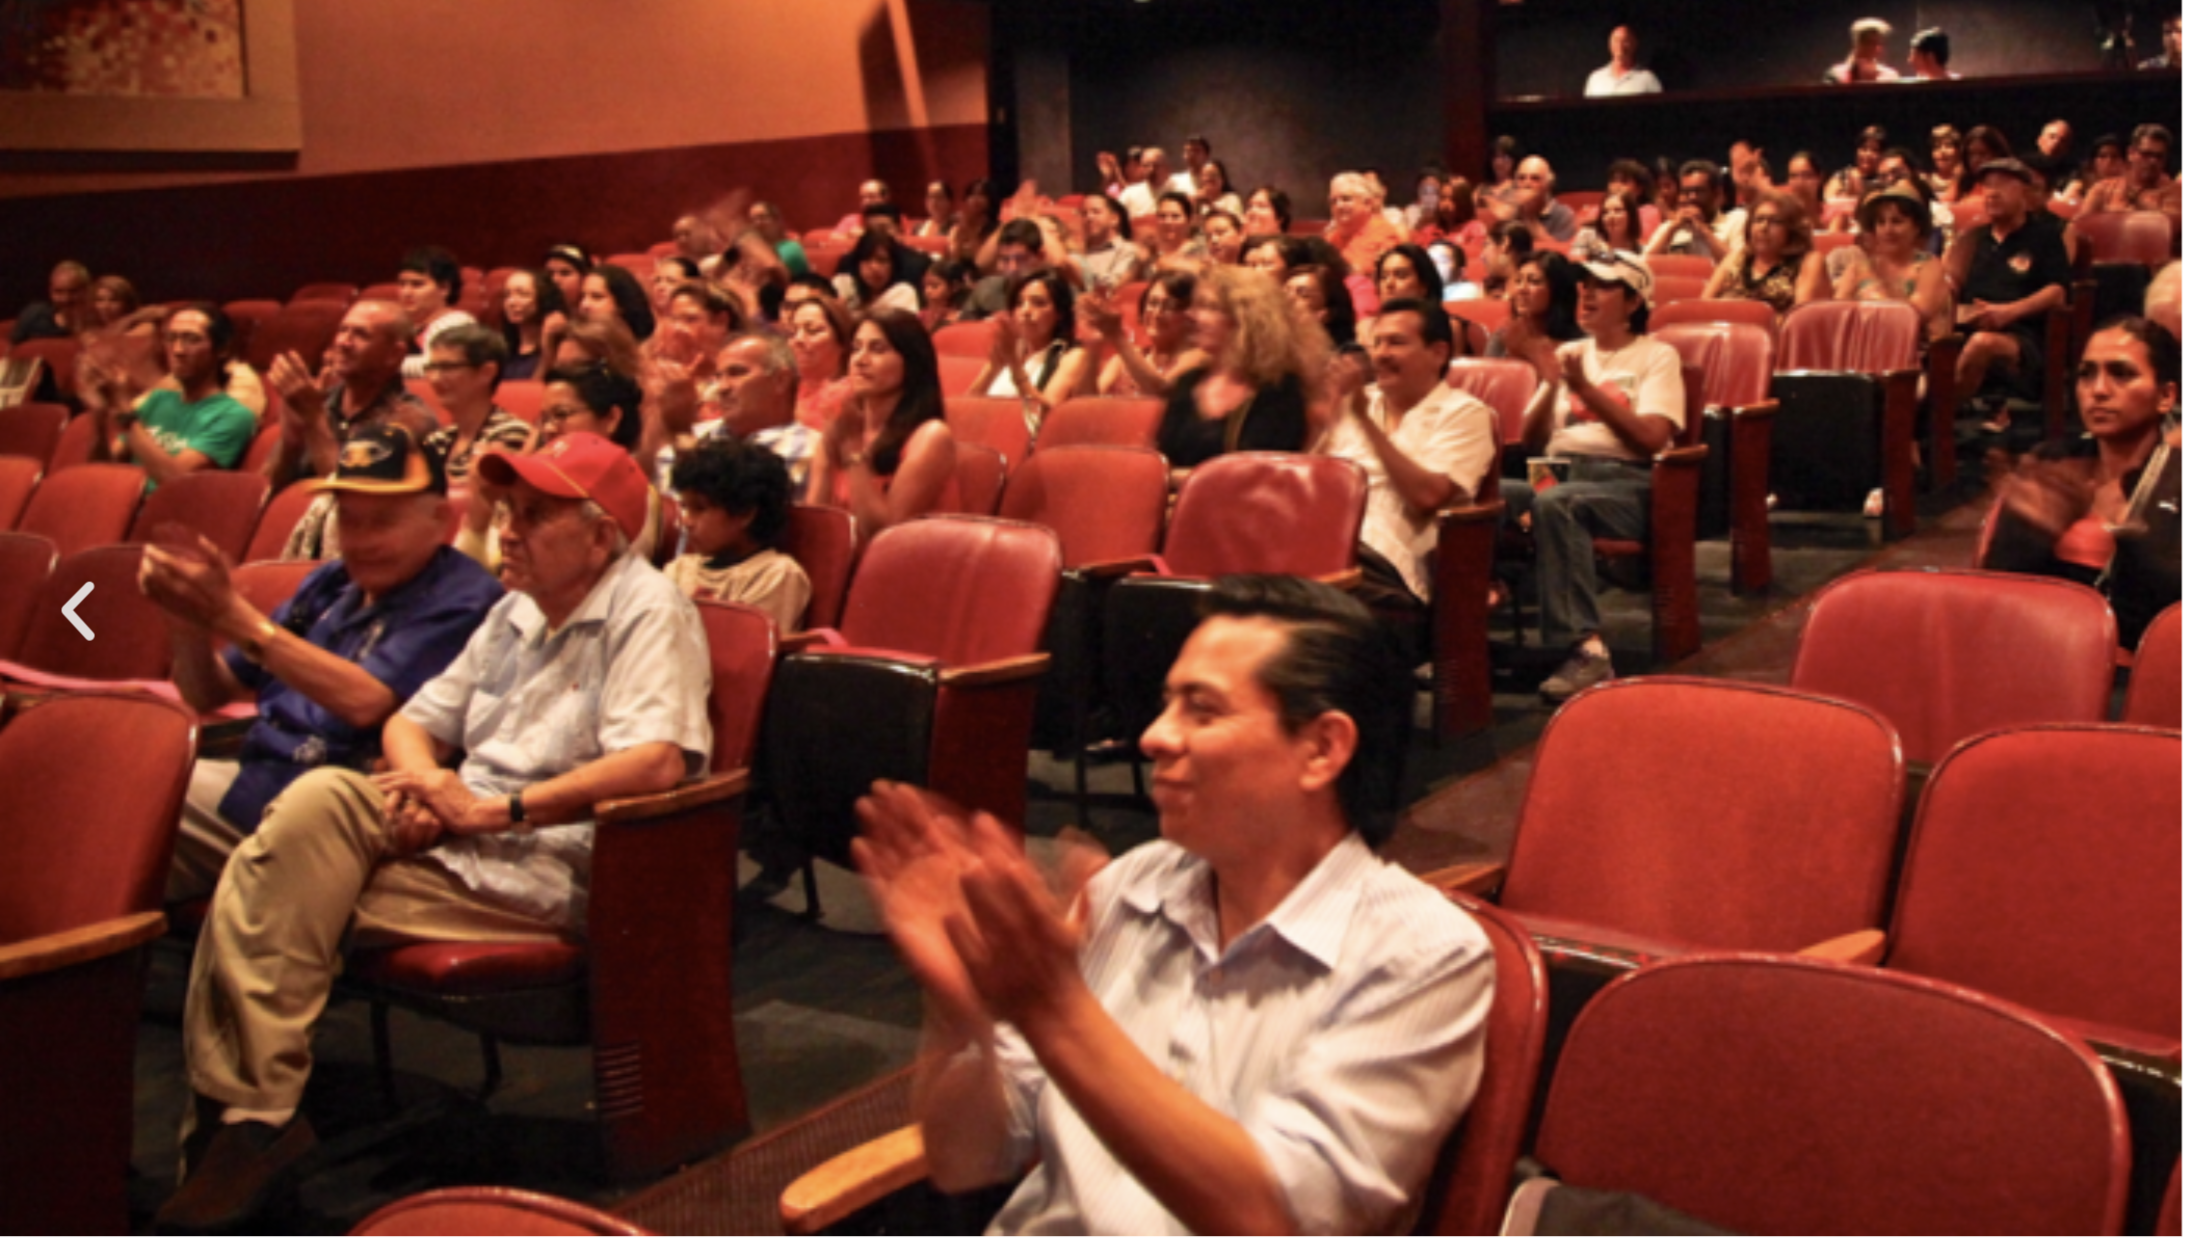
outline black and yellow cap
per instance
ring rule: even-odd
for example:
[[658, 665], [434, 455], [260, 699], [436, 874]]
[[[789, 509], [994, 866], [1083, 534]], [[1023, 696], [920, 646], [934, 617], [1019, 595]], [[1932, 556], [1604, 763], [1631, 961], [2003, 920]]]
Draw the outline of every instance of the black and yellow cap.
[[387, 425], [358, 431], [343, 445], [333, 476], [312, 482], [307, 490], [375, 494], [410, 494], [429, 491], [442, 495], [448, 491], [443, 455], [418, 440], [403, 426]]

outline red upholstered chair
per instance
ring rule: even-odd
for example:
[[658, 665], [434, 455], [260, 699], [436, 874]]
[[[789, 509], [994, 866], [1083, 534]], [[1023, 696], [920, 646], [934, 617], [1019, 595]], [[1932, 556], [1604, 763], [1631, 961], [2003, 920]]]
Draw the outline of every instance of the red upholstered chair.
[[1179, 491], [1161, 555], [1154, 560], [1153, 572], [1119, 580], [1108, 594], [1103, 624], [1103, 687], [1121, 737], [1137, 738], [1160, 713], [1165, 676], [1196, 623], [1196, 603], [1221, 575], [1241, 573], [1291, 574], [1349, 586], [1357, 580], [1356, 549], [1367, 489], [1364, 473], [1355, 464], [1332, 457], [1245, 451], [1217, 456], [1193, 471]]
[[2181, 729], [2181, 606], [2176, 603], [2159, 614], [2144, 631], [2134, 662], [2121, 722], [2175, 730]]
[[543, 399], [543, 382], [535, 380], [503, 381], [496, 388], [493, 399], [496, 405], [535, 428], [538, 426]]
[[1141, 397], [1078, 397], [1064, 401], [1051, 410], [1040, 429], [1035, 450], [1073, 446], [1100, 446], [1155, 448], [1165, 405], [1160, 399]]
[[242, 558], [251, 541], [271, 487], [262, 475], [208, 469], [165, 483], [143, 500], [128, 537], [131, 543], [154, 543], [162, 526], [175, 522], [203, 534], [232, 559]]
[[2149, 211], [2114, 211], [2079, 215], [2073, 219], [2073, 228], [2088, 242], [2093, 263], [2133, 263], [2149, 268], [2160, 267], [2171, 259], [2176, 227], [2164, 213]]
[[264, 507], [255, 530], [240, 560], [247, 561], [276, 560], [280, 558], [290, 534], [316, 497], [306, 486], [309, 480], [298, 480], [273, 495]]
[[400, 287], [398, 282], [382, 282], [364, 286], [357, 295], [357, 301], [375, 301], [398, 302], [400, 297]]
[[267, 463], [278, 449], [280, 441], [280, 420], [277, 412], [278, 398], [277, 394], [269, 393], [269, 417], [264, 419], [237, 469], [242, 472], [252, 474], [262, 474]]
[[1764, 685], [1668, 677], [1618, 680], [1575, 697], [1554, 716], [1539, 741], [1508, 864], [1463, 864], [1428, 877], [1440, 887], [1487, 891], [1501, 880], [1500, 905], [1539, 938], [1557, 970], [1595, 979], [1653, 960], [1712, 950], [1800, 951], [1838, 940], [1843, 952], [1875, 950], [1885, 914], [1904, 783], [1894, 730], [1877, 713], [1848, 704]]
[[499, 1084], [498, 1042], [592, 1046], [596, 1110], [607, 1167], [617, 1181], [649, 1176], [719, 1147], [745, 1133], [748, 1121], [731, 1011], [733, 912], [741, 801], [776, 654], [773, 622], [754, 608], [708, 601], [697, 605], [707, 633], [712, 675], [713, 774], [661, 794], [598, 805], [586, 937], [584, 944], [420, 943], [358, 953], [351, 959], [346, 982], [372, 999], [375, 1049], [387, 1087], [392, 1090], [386, 1006], [397, 1003], [479, 1034], [487, 1062], [485, 1093]]
[[955, 491], [957, 499], [953, 507], [948, 506], [946, 492], [936, 512], [991, 517], [996, 511], [1007, 478], [1008, 468], [1003, 453], [983, 444], [958, 440], [955, 446]]
[[312, 302], [330, 302], [346, 306], [358, 299], [358, 286], [352, 283], [340, 282], [314, 282], [302, 286], [290, 296], [289, 305]]
[[1856, 235], [1849, 233], [1816, 233], [1812, 240], [1815, 251], [1823, 256], [1825, 260], [1836, 250], [1857, 241]]
[[[1481, 1078], [1469, 1108], [1443, 1144], [1425, 1186], [1415, 1231], [1420, 1234], [1493, 1235], [1502, 1217], [1514, 1166], [1522, 1152], [1541, 1062], [1546, 1029], [1548, 984], [1539, 953], [1522, 929], [1495, 908], [1460, 894], [1451, 896], [1485, 931], [1495, 958], [1495, 989], [1489, 1012]], [[776, 1204], [785, 1233], [798, 1236], [820, 1233], [928, 1177], [919, 1127], [912, 1123], [826, 1161], [791, 1182]]]
[[12, 530], [44, 474], [44, 467], [40, 461], [26, 457], [0, 456], [0, 531]]
[[1772, 307], [1765, 303], [1743, 299], [1716, 298], [1682, 300], [1657, 307], [1650, 313], [1649, 324], [1650, 332], [1659, 336], [1664, 328], [1682, 324], [1742, 324], [1764, 329], [1773, 334], [1777, 326], [1777, 317]]
[[990, 398], [947, 395], [944, 402], [946, 419], [956, 442], [982, 445], [1000, 453], [1011, 471], [1017, 470], [1030, 450], [1031, 435], [1026, 423], [1024, 402], [1016, 398]]
[[1499, 441], [1504, 445], [1522, 445], [1524, 437], [1524, 415], [1539, 380], [1529, 363], [1514, 359], [1460, 358], [1452, 361], [1447, 372], [1447, 383], [1479, 398], [1498, 414]]
[[1727, 1230], [1744, 1233], [1847, 1235], [2114, 1234], [2123, 1221], [2129, 1156], [2125, 1111], [2113, 1085], [2089, 1049], [2023, 1010], [1966, 990], [1882, 971], [1756, 954], [1673, 961], [1635, 973], [1607, 987], [1575, 1022], [1550, 1085], [1534, 1155], [1568, 1185], [1633, 1192]]
[[[1825, 301], [1797, 307], [1785, 318], [1779, 335], [1774, 392], [1780, 403], [1772, 438], [1771, 478], [1785, 509], [1857, 511], [1870, 491], [1880, 487], [1884, 497], [1884, 532], [1894, 538], [1911, 533], [1914, 526], [1913, 438], [1921, 372], [1919, 355], [1922, 323], [1910, 303]], [[1930, 456], [1954, 456], [1949, 410], [1939, 410], [1938, 444]]]
[[1880, 712], [1898, 730], [1908, 764], [1933, 765], [1960, 741], [1979, 733], [2022, 724], [2100, 722], [2105, 718], [2114, 671], [2116, 630], [2107, 602], [2090, 588], [2059, 579], [1969, 571], [1922, 570], [1849, 574], [1817, 592], [1802, 633], [1790, 683], [1799, 689], [1860, 702]]
[[1674, 271], [1657, 275], [1654, 285], [1653, 295], [1656, 306], [1669, 306], [1683, 302], [1703, 300], [1708, 278]]
[[[165, 929], [159, 906], [195, 745], [193, 716], [179, 706], [140, 696], [91, 694], [54, 699], [28, 708], [0, 729], [0, 800], [9, 827], [0, 834], [0, 1121], [25, 1137], [0, 1164], [0, 1215], [12, 1229], [40, 1234], [125, 1233], [130, 1227], [126, 1191], [134, 1115], [133, 1080], [145, 947]], [[126, 779], [113, 779], [117, 762], [125, 765]]]
[[2182, 1227], [2181, 1198], [2181, 1172], [2179, 1163], [2175, 1160], [2162, 1202], [2155, 1232], [2156, 1236], [2180, 1236]]
[[[1697, 278], [1704, 281], [1712, 275], [1717, 265], [1715, 261], [1704, 256], [1677, 254], [1658, 254], [1644, 257], [1644, 261], [1656, 280], [1684, 278]], [[1662, 300], [1658, 289], [1657, 299]]]
[[[1702, 433], [1710, 448], [1699, 533], [1710, 536], [1727, 528], [1731, 545], [1731, 583], [1736, 592], [1764, 592], [1773, 581], [1768, 514], [1770, 435], [1777, 404], [1770, 394], [1773, 352], [1771, 328], [1741, 322], [1681, 322], [1654, 329], [1654, 337], [1677, 350], [1684, 365], [1700, 370], [1705, 419]], [[1704, 302], [1697, 305], [1755, 306], [1766, 312], [1766, 303]]]
[[75, 337], [35, 339], [14, 344], [10, 347], [8, 356], [11, 361], [37, 359], [42, 365], [45, 377], [35, 391], [54, 394], [64, 402], [74, 405], [76, 401], [76, 364], [81, 345]]
[[939, 383], [944, 399], [969, 396], [971, 390], [985, 366], [983, 359], [953, 354], [941, 354], [936, 357]]
[[286, 352], [294, 352], [311, 368], [316, 369], [330, 344], [341, 321], [348, 311], [349, 301], [313, 300], [293, 301], [277, 316], [259, 326], [244, 356], [262, 375], [268, 371], [274, 358]]
[[71, 419], [64, 427], [48, 464], [49, 470], [58, 471], [63, 469], [92, 463], [92, 456], [97, 444], [96, 420], [79, 416]]
[[531, 1191], [497, 1187], [464, 1187], [426, 1191], [384, 1206], [350, 1230], [349, 1236], [649, 1236], [645, 1229], [586, 1205]]
[[28, 457], [43, 466], [50, 462], [70, 415], [66, 406], [49, 403], [32, 402], [0, 409], [0, 456]]
[[[656, 568], [663, 568], [677, 556], [682, 537], [682, 518], [680, 506], [672, 496], [663, 496], [660, 506], [658, 528], [651, 558]], [[451, 541], [461, 518], [451, 514], [455, 521], [451, 524], [449, 537]]]
[[763, 751], [766, 786], [788, 836], [804, 854], [808, 914], [819, 910], [811, 858], [847, 864], [849, 843], [856, 831], [853, 803], [879, 778], [920, 785], [1014, 825], [1024, 822], [1025, 758], [1038, 683], [1049, 661], [1040, 648], [1060, 574], [1059, 541], [1046, 528], [988, 518], [931, 515], [890, 527], [873, 537], [862, 554], [837, 631], [816, 632], [780, 663], [768, 705]]
[[[38, 596], [15, 662], [0, 662], [0, 679], [17, 687], [55, 684], [51, 678], [103, 681], [163, 681], [167, 676], [171, 657], [168, 628], [161, 612], [136, 586], [142, 551], [140, 544], [116, 544], [63, 555]], [[75, 615], [94, 633], [94, 640], [86, 640], [60, 611], [87, 583], [93, 589], [75, 608]]]
[[2011, 728], [1969, 739], [1936, 766], [1921, 800], [1892, 922], [1886, 964], [1891, 968], [1985, 991], [2041, 1011], [2056, 1023], [2093, 1042], [2176, 1062], [2181, 1046], [2180, 943], [2180, 738], [2177, 732], [2118, 725], [2056, 725]]
[[855, 519], [848, 511], [828, 506], [792, 504], [779, 548], [801, 565], [813, 588], [804, 623], [809, 630], [836, 627], [858, 553]]
[[248, 299], [227, 302], [222, 308], [235, 327], [235, 338], [233, 342], [234, 356], [249, 359], [252, 340], [263, 325], [278, 317], [283, 308], [282, 302], [270, 299]]
[[439, 423], [445, 426], [451, 423], [452, 419], [429, 380], [421, 377], [404, 379], [405, 390], [425, 404]]
[[1962, 233], [1985, 226], [1988, 221], [1988, 214], [1985, 200], [1978, 194], [1967, 196], [1952, 204], [1949, 209], [1954, 218], [1954, 233]]
[[133, 465], [92, 464], [61, 469], [57, 467], [41, 483], [15, 525], [18, 530], [50, 537], [64, 557], [91, 547], [121, 542], [130, 528], [143, 494], [144, 472]]
[[1448, 314], [1479, 326], [1490, 335], [1507, 324], [1509, 317], [1509, 306], [1506, 300], [1498, 298], [1477, 298], [1473, 299], [1458, 299], [1445, 302], [1445, 309]]
[[983, 363], [990, 357], [994, 328], [992, 323], [984, 319], [950, 324], [933, 332], [933, 341], [937, 355], [973, 358]]
[[1000, 506], [1002, 517], [1048, 527], [1058, 535], [1063, 573], [1044, 644], [1053, 661], [1037, 702], [1032, 745], [1074, 757], [1080, 822], [1089, 822], [1085, 777], [1085, 747], [1101, 739], [1091, 736], [1090, 714], [1099, 697], [1101, 621], [1107, 589], [1121, 574], [1150, 566], [1159, 546], [1169, 498], [1167, 461], [1150, 449], [1096, 446], [1046, 447], [1012, 475]]
[[0, 661], [16, 659], [35, 610], [41, 602], [46, 584], [60, 559], [51, 542], [41, 536], [0, 531]]

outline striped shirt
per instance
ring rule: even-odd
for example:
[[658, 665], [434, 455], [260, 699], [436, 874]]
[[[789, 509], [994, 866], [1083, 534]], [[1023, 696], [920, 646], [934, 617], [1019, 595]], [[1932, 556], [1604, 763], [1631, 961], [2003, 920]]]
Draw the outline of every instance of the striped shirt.
[[[1485, 934], [1465, 914], [1400, 868], [1380, 860], [1355, 833], [1336, 846], [1266, 919], [1220, 948], [1211, 868], [1168, 841], [1142, 846], [1107, 867], [1087, 888], [1089, 922], [1079, 963], [1091, 989], [1140, 1050], [1173, 1079], [1244, 1128], [1256, 1143], [1302, 1232], [1344, 1234], [1401, 1231], [1409, 1225], [1440, 1141], [1469, 1104], [1478, 1081], [1494, 971]], [[995, 1168], [998, 1179], [1041, 1157], [990, 1228], [996, 1233], [1177, 1234], [1187, 1230], [1115, 1158], [1044, 1073], [1020, 1034], [1000, 1026], [996, 1051], [1009, 1106], [1009, 1140]]]

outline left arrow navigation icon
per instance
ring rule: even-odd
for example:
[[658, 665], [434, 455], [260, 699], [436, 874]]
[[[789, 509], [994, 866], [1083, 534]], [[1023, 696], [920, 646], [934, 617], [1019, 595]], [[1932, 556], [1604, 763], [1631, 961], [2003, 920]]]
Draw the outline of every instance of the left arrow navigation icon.
[[94, 589], [95, 583], [87, 583], [76, 592], [61, 609], [62, 616], [88, 641], [95, 639], [95, 634], [81, 618], [77, 616], [75, 610]]

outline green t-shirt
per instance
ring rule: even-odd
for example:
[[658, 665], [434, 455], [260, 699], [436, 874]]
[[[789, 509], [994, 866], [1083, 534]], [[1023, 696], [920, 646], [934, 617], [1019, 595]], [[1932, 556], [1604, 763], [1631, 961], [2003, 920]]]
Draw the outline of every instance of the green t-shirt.
[[[167, 453], [174, 455], [192, 449], [206, 456], [217, 469], [233, 469], [242, 461], [257, 431], [257, 419], [249, 409], [225, 393], [216, 391], [194, 403], [186, 402], [181, 394], [170, 389], [155, 389], [138, 405], [139, 421]], [[157, 484], [147, 483], [147, 493]]]

